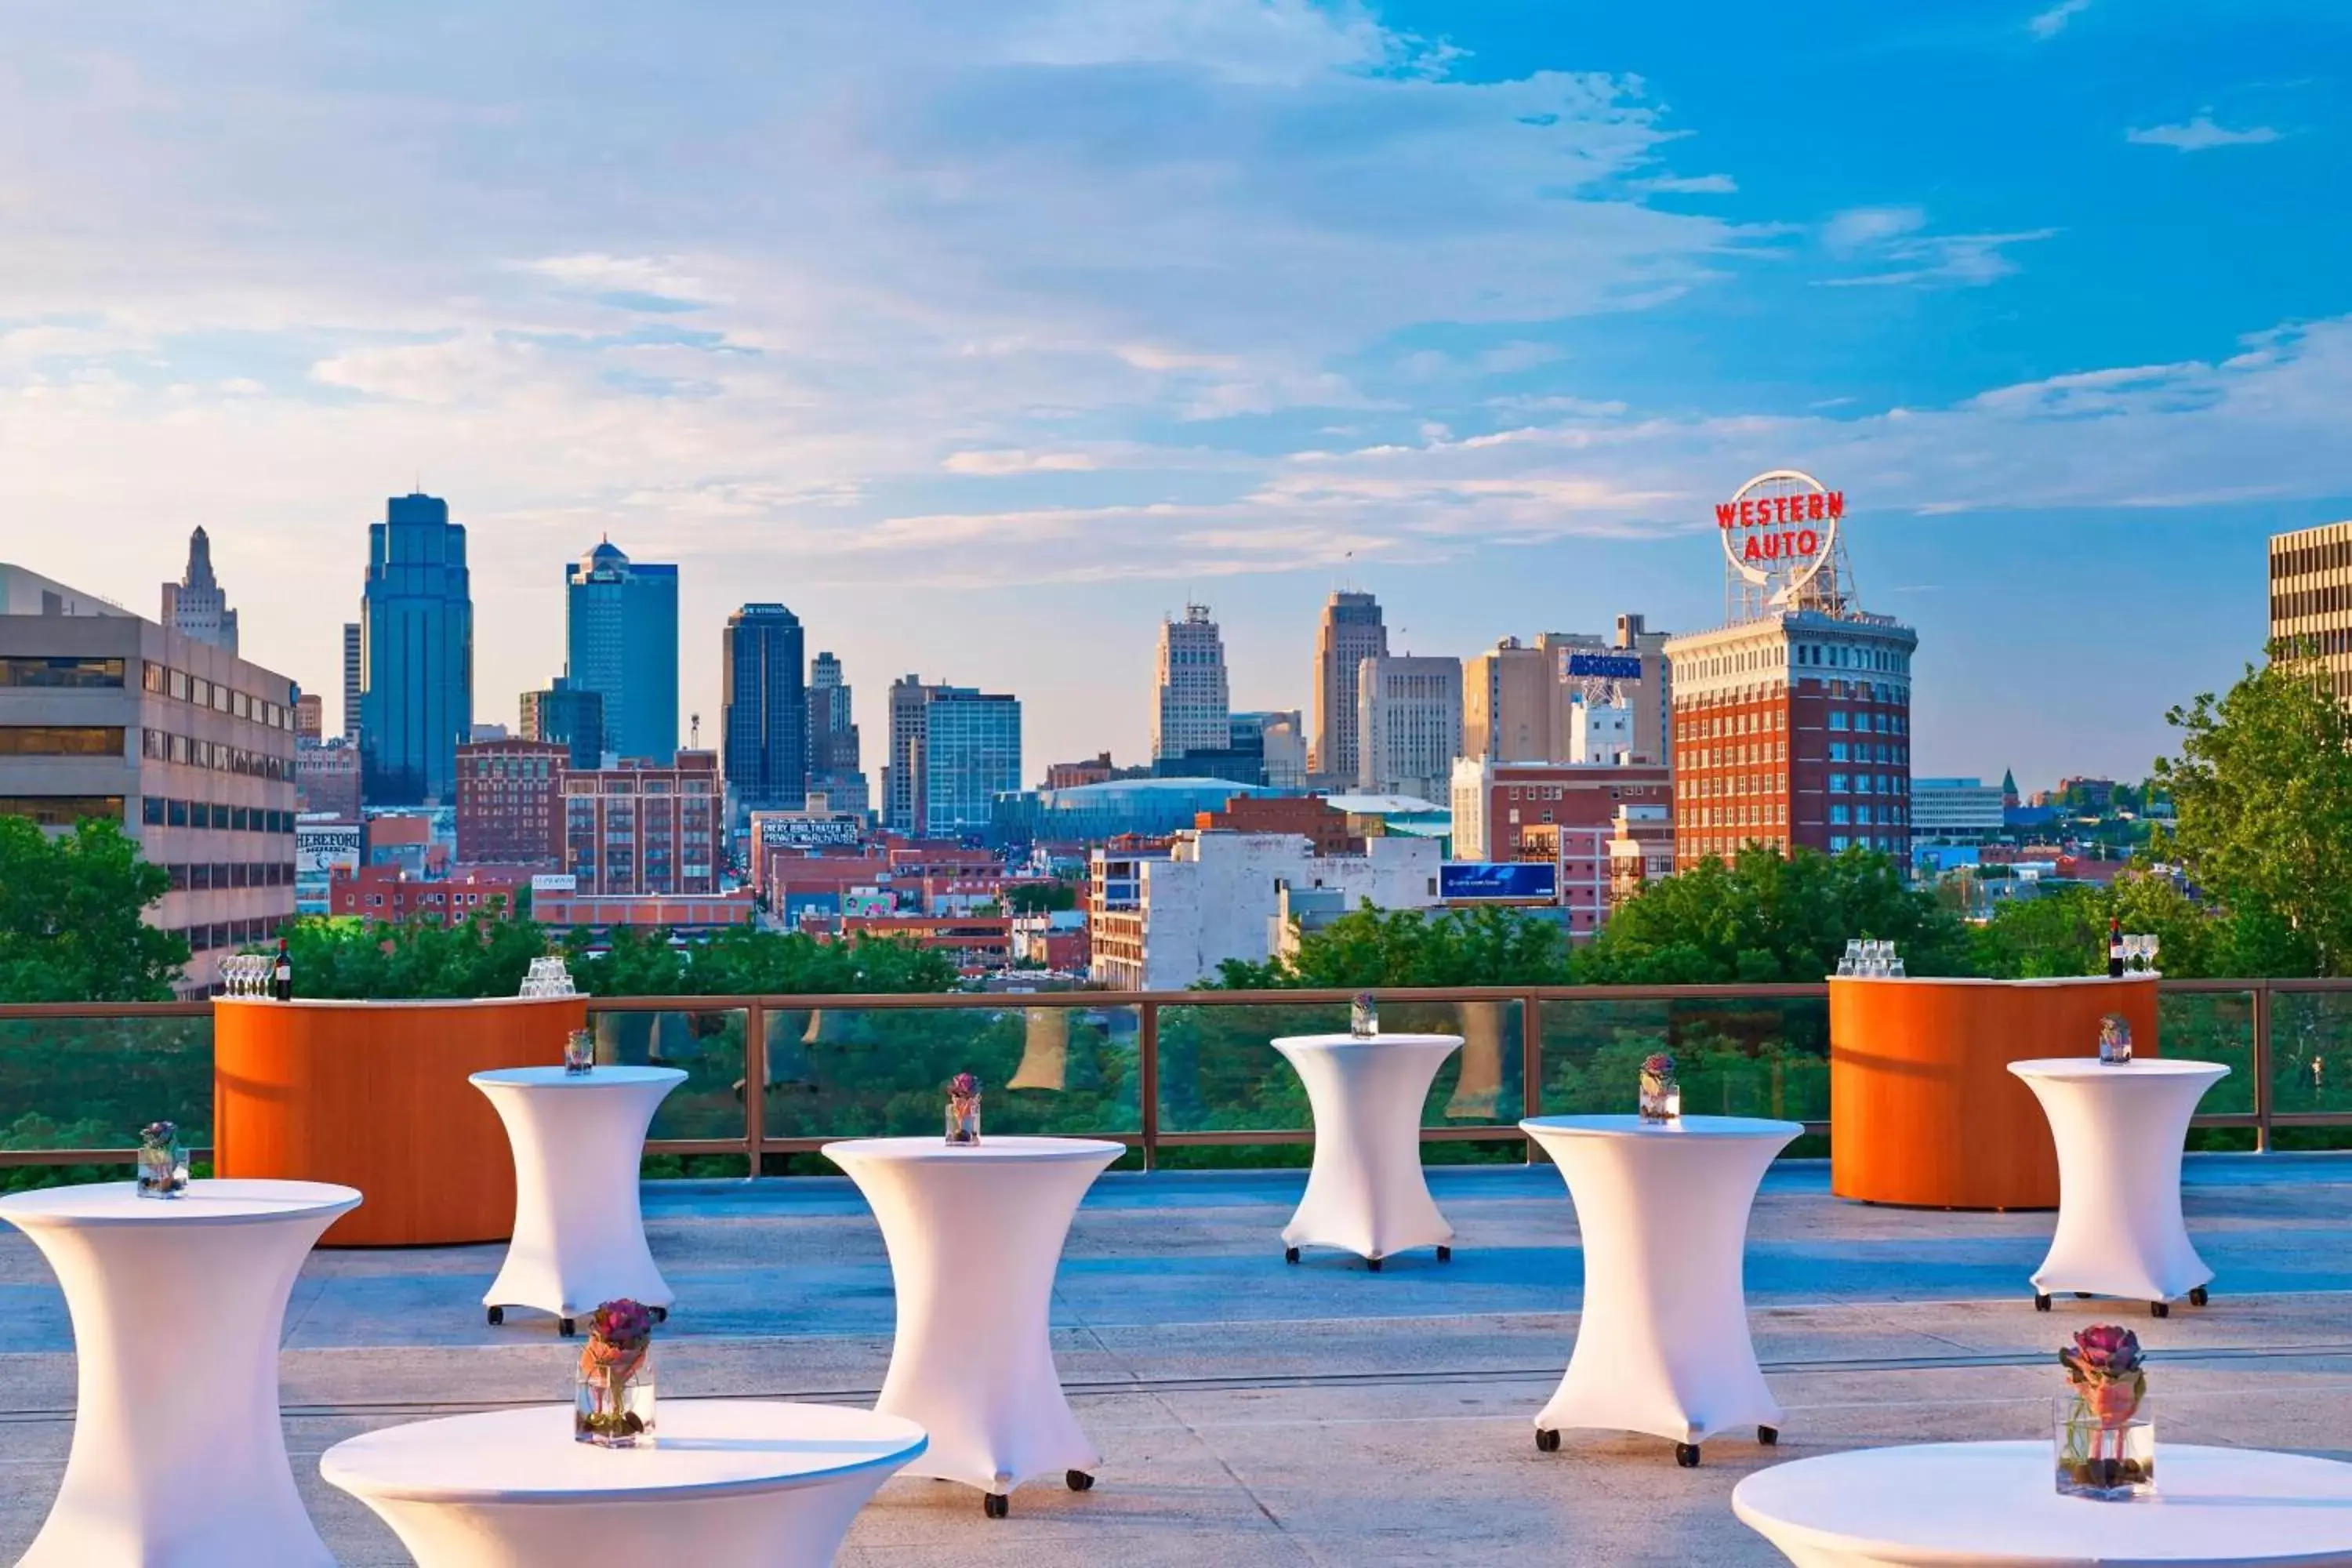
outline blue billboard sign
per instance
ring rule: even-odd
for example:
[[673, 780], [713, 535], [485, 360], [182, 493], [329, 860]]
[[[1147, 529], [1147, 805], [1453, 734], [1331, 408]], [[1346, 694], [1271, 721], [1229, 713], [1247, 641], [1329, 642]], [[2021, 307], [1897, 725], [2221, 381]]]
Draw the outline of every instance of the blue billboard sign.
[[1568, 676], [1637, 680], [1643, 678], [1643, 662], [1639, 655], [1570, 653], [1566, 656]]
[[1557, 866], [1550, 862], [1451, 862], [1441, 865], [1440, 891], [1444, 900], [1496, 900], [1549, 902], [1558, 900]]

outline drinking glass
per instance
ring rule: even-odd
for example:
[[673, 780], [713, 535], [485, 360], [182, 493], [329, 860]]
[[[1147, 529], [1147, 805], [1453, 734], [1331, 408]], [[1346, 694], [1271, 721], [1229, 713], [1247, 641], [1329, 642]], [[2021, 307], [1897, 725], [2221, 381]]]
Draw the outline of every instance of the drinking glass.
[[1859, 939], [1850, 939], [1846, 943], [1836, 972], [1839, 975], [1851, 977], [1860, 973], [1863, 944]]
[[2159, 973], [2156, 964], [2160, 944], [2159, 937], [2155, 933], [2148, 933], [2143, 936], [2143, 955], [2148, 974], [2153, 977]]

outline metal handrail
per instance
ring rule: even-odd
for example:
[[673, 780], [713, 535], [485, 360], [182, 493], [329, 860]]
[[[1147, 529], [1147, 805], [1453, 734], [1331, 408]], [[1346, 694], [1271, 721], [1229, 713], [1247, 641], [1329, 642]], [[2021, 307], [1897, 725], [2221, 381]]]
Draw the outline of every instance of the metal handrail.
[[[587, 997], [591, 1013], [743, 1013], [744, 1083], [767, 1083], [767, 1013], [834, 1010], [961, 1012], [1132, 1009], [1137, 1015], [1139, 1127], [1089, 1133], [1140, 1150], [1146, 1169], [1157, 1167], [1162, 1149], [1309, 1142], [1312, 1128], [1174, 1131], [1161, 1127], [1160, 1027], [1161, 1009], [1345, 1005], [1356, 993], [1343, 990], [1136, 992], [1085, 990], [1034, 993], [825, 994]], [[1748, 984], [1484, 986], [1380, 989], [1383, 1004], [1516, 1003], [1520, 1006], [1521, 1115], [1542, 1113], [1544, 1009], [1582, 1004], [1787, 1001], [1827, 998], [1824, 982]], [[2352, 1127], [2352, 1112], [2276, 1110], [2273, 1083], [2272, 998], [2279, 994], [2352, 993], [2352, 979], [2164, 979], [2159, 990], [2170, 994], [2243, 994], [2250, 1000], [2252, 1053], [2252, 1111], [2201, 1113], [2191, 1123], [2200, 1128], [2252, 1128], [2258, 1150], [2270, 1150], [2274, 1127]], [[733, 1138], [651, 1140], [649, 1155], [730, 1154], [744, 1157], [756, 1173], [767, 1156], [812, 1152], [832, 1140], [825, 1136], [777, 1136], [768, 1130], [765, 1094], [745, 1092], [743, 1131]], [[0, 1021], [178, 1018], [208, 1016], [212, 1004], [198, 1002], [0, 1004]], [[1531, 1160], [1538, 1154], [1517, 1126], [1519, 1115], [1499, 1115], [1495, 1123], [1423, 1127], [1424, 1142], [1519, 1142]], [[119, 1164], [131, 1159], [128, 1149], [0, 1150], [0, 1167], [36, 1164]], [[1805, 1123], [1810, 1132], [1829, 1131], [1826, 1121]]]

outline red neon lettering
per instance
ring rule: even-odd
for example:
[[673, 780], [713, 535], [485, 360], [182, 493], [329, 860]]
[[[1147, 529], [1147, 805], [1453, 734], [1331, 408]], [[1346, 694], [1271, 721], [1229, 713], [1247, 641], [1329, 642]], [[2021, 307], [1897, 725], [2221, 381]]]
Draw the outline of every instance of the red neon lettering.
[[1736, 524], [1738, 515], [1736, 507], [1728, 502], [1717, 504], [1716, 513], [1719, 528], [1727, 530]]
[[1824, 516], [1824, 500], [1822, 494], [1819, 491], [1809, 494], [1806, 498], [1807, 504], [1806, 514], [1811, 521], [1822, 521]]
[[1828, 520], [1837, 520], [1843, 517], [1845, 507], [1844, 498], [1842, 491], [1832, 491], [1828, 493], [1825, 504]]
[[1796, 550], [1799, 554], [1809, 556], [1815, 554], [1819, 551], [1820, 544], [1819, 534], [1814, 531], [1808, 529], [1800, 532], [1796, 539]]
[[1744, 552], [1744, 559], [1751, 562], [1764, 559], [1759, 540], [1752, 534], [1747, 541]]
[[1755, 514], [1756, 503], [1751, 500], [1743, 500], [1738, 504], [1738, 517], [1740, 527], [1752, 527], [1757, 520]]

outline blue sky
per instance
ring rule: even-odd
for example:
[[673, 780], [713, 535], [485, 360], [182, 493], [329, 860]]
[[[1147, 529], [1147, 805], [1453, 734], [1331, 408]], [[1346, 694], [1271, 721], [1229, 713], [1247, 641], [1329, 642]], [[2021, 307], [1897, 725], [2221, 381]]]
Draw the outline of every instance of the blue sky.
[[2352, 17], [2339, 5], [2086, 0], [2015, 5], [1171, 3], [796, 5], [478, 4], [327, 8], [227, 0], [190, 12], [108, 3], [10, 6], [0, 26], [0, 554], [146, 608], [202, 521], [255, 656], [332, 695], [371, 518], [418, 479], [470, 526], [479, 610], [477, 712], [500, 721], [561, 659], [561, 563], [599, 535], [683, 568], [685, 704], [716, 728], [719, 623], [742, 599], [783, 599], [846, 663], [872, 743], [887, 680], [907, 671], [1021, 692], [1031, 762], [1145, 746], [1154, 624], [1190, 596], [1217, 610], [1242, 705], [1303, 706], [1318, 604], [1342, 578], [1373, 589], [1412, 650], [1471, 655], [1501, 635], [1604, 628], [1625, 609], [1675, 628], [1721, 618], [1710, 504], [1758, 469], [1797, 465], [1848, 492], [1851, 558], [1865, 604], [1916, 624], [1920, 772], [2137, 774], [2166, 744], [2165, 707], [2228, 680], [2261, 642], [2264, 534], [2352, 515]]

